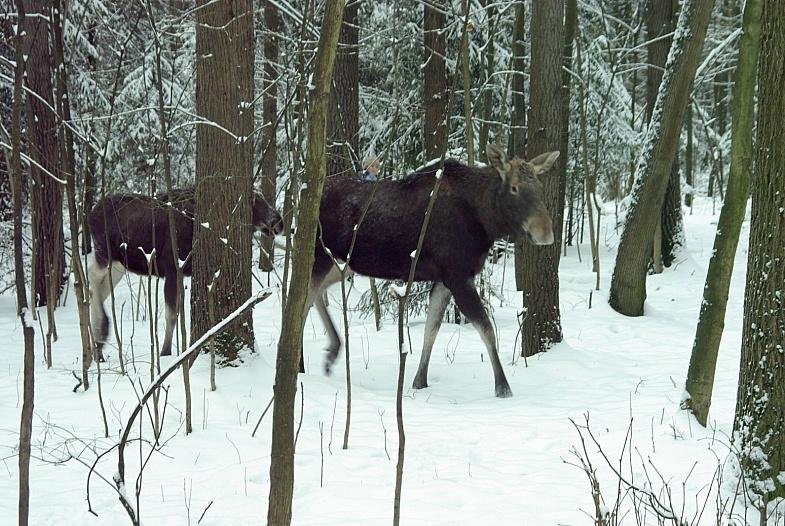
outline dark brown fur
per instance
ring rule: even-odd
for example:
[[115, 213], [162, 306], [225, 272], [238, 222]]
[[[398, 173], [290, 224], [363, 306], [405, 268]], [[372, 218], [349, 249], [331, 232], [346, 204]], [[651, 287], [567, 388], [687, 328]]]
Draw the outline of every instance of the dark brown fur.
[[[177, 314], [177, 269], [173, 256], [168, 219], [167, 194], [163, 192], [155, 198], [138, 194], [118, 194], [110, 196], [97, 204], [88, 217], [94, 249], [94, 259], [89, 268], [91, 295], [91, 312], [97, 350], [98, 354], [108, 336], [108, 318], [103, 307], [103, 302], [126, 270], [141, 275], [151, 274], [165, 279], [164, 296], [167, 308], [167, 331], [161, 355], [171, 354], [171, 335]], [[185, 262], [182, 269], [185, 276], [191, 276], [191, 253], [193, 246], [194, 189], [173, 189], [172, 196], [179, 259]], [[268, 235], [281, 233], [283, 224], [280, 216], [260, 195], [255, 194], [252, 209], [252, 223], [255, 228]]]
[[[474, 323], [486, 343], [494, 369], [497, 397], [511, 394], [497, 355], [493, 328], [473, 284], [473, 278], [480, 272], [494, 240], [509, 236], [524, 236], [539, 244], [553, 243], [551, 219], [542, 201], [542, 186], [536, 176], [550, 168], [559, 153], [546, 154], [528, 163], [518, 159], [507, 160], [500, 149], [489, 147], [490, 167], [472, 168], [452, 160], [445, 162], [443, 176], [415, 273], [415, 281], [432, 281], [438, 297], [429, 308], [442, 309], [437, 318], [429, 312], [426, 327], [426, 347], [431, 344], [450, 294], [468, 319]], [[321, 291], [341, 277], [334, 269], [330, 254], [339, 261], [348, 261], [351, 270], [361, 274], [386, 279], [407, 279], [431, 192], [435, 185], [438, 166], [430, 166], [402, 180], [369, 183], [343, 177], [329, 178], [325, 184], [320, 213], [321, 228], [315, 254], [310, 300], [315, 303], [328, 331], [331, 341], [326, 366], [328, 372], [340, 349], [340, 341], [321, 299]], [[415, 387], [425, 387], [430, 349], [424, 349]], [[355, 226], [360, 223], [352, 255], [348, 254]], [[361, 222], [365, 206], [369, 208]]]

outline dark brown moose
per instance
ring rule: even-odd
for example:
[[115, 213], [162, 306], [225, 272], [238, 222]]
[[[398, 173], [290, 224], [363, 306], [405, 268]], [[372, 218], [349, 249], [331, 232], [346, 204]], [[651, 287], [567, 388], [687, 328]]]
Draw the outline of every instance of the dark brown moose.
[[[510, 397], [512, 393], [499, 359], [494, 329], [474, 285], [474, 278], [480, 271], [495, 240], [509, 236], [522, 236], [539, 245], [553, 244], [554, 238], [551, 217], [543, 202], [543, 189], [538, 177], [550, 169], [559, 156], [559, 151], [544, 153], [527, 162], [517, 158], [510, 159], [497, 147], [489, 144], [487, 152], [490, 165], [486, 167], [469, 167], [451, 159], [445, 162], [440, 186], [415, 272], [414, 281], [432, 281], [421, 360], [412, 386], [417, 389], [427, 387], [428, 364], [435, 339], [451, 296], [479, 333], [488, 351], [495, 379], [496, 397]], [[340, 350], [341, 342], [324, 303], [322, 293], [326, 287], [340, 281], [340, 272], [332, 260], [347, 262], [352, 272], [384, 279], [407, 279], [429, 199], [439, 173], [439, 165], [431, 165], [401, 180], [369, 183], [346, 177], [329, 177], [325, 184], [320, 215], [321, 230], [317, 243], [307, 306], [315, 304], [330, 339], [325, 365], [328, 374]], [[357, 237], [349, 259], [349, 252], [355, 228]]]
[[[87, 268], [91, 295], [90, 306], [97, 358], [102, 359], [101, 350], [108, 337], [109, 321], [103, 305], [110, 292], [127, 271], [142, 275], [151, 274], [165, 279], [164, 296], [166, 307], [166, 330], [161, 355], [171, 355], [172, 337], [178, 314], [176, 268], [171, 245], [167, 206], [168, 200], [166, 192], [155, 198], [138, 194], [118, 194], [107, 197], [95, 206], [88, 217], [94, 246], [94, 257]], [[184, 276], [190, 276], [192, 269], [190, 256], [193, 246], [195, 196], [193, 188], [173, 190], [172, 195], [179, 260], [180, 258]], [[258, 194], [254, 194], [252, 209], [252, 226], [265, 235], [277, 235], [282, 231], [283, 225], [280, 215]]]

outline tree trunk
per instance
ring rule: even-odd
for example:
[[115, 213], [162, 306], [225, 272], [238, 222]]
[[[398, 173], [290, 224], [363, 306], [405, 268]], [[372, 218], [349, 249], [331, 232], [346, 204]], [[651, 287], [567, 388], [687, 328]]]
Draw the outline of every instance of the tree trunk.
[[749, 172], [752, 168], [753, 152], [752, 140], [755, 108], [754, 102], [756, 75], [760, 41], [760, 19], [763, 0], [746, 0], [743, 21], [743, 31], [739, 44], [739, 55], [733, 91], [731, 162], [726, 196], [720, 215], [701, 306], [701, 310], [692, 351], [686, 384], [690, 398], [685, 402], [700, 423], [706, 427], [711, 399], [718, 352], [723, 330], [728, 294], [739, 236], [745, 213], [749, 187]]
[[[561, 185], [566, 185], [568, 178], [567, 170], [569, 155], [569, 136], [570, 118], [573, 57], [573, 50], [577, 24], [577, 0], [566, 0], [565, 6], [564, 29], [564, 49], [563, 53], [564, 67], [562, 74], [562, 111], [560, 155], [562, 159], [561, 168], [559, 176], [562, 181]], [[571, 183], [570, 196], [570, 217], [572, 214], [572, 185]], [[563, 242], [558, 237], [555, 242]], [[572, 217], [567, 223], [572, 224]], [[566, 235], [570, 237], [569, 229]]]
[[[200, 117], [221, 127], [203, 124], [196, 127], [196, 201], [192, 258], [193, 266], [191, 305], [191, 340], [195, 341], [212, 327], [210, 313], [218, 320], [224, 318], [242, 305], [251, 294], [251, 270], [252, 138], [254, 123], [253, 98], [254, 44], [252, 3], [248, 0], [234, 0], [228, 3], [199, 0], [196, 24], [196, 109]], [[253, 349], [254, 340], [251, 313], [247, 311], [233, 326], [215, 337], [212, 344], [224, 363], [235, 361], [241, 348]]]
[[692, 80], [696, 70], [714, 1], [710, 0], [686, 0], [682, 5], [675, 39], [670, 52], [641, 157], [636, 170], [637, 176], [618, 251], [609, 296], [609, 305], [620, 313], [631, 316], [643, 315], [643, 307], [646, 296], [646, 274], [652, 251], [652, 235], [660, 218], [660, 213], [678, 144], [681, 126]]
[[695, 191], [694, 186], [694, 180], [693, 171], [694, 165], [693, 142], [693, 103], [689, 102], [685, 111], [685, 122], [687, 138], [686, 137], [685, 158], [685, 182], [690, 188], [689, 193], [685, 194], [684, 204], [692, 210], [692, 205]]
[[36, 306], [49, 305], [53, 308], [58, 301], [65, 282], [65, 266], [63, 224], [63, 187], [51, 175], [59, 176], [59, 152], [56, 117], [53, 108], [52, 66], [48, 34], [49, 4], [41, 0], [26, 0], [26, 8], [28, 15], [23, 25], [30, 36], [30, 52], [26, 73], [28, 88], [38, 95], [27, 98], [30, 112], [28, 121], [30, 155], [43, 169], [33, 164], [30, 168], [32, 179], [32, 201], [34, 208], [35, 222], [36, 256], [34, 260], [34, 286]]
[[[522, 329], [522, 349], [524, 357], [548, 350], [552, 344], [562, 341], [562, 332], [560, 318], [558, 269], [560, 257], [565, 186], [562, 167], [566, 160], [562, 156], [550, 173], [542, 177], [545, 203], [552, 216], [555, 242], [549, 246], [537, 246], [521, 241], [522, 267], [523, 303], [526, 313]], [[563, 22], [564, 10], [564, 0], [556, 0], [548, 3], [536, 2], [532, 3], [531, 104], [529, 111], [528, 158], [533, 157], [551, 150], [559, 150], [563, 143], [564, 123], [563, 108], [565, 93], [552, 87], [562, 85], [565, 42]]]
[[327, 123], [328, 151], [327, 170], [328, 175], [357, 175], [360, 167], [359, 139], [359, 51], [358, 2], [349, 2], [344, 11], [332, 80], [333, 86], [330, 91], [329, 116]]
[[445, 62], [446, 44], [445, 34], [446, 28], [446, 8], [444, 0], [434, 0], [424, 4], [423, 40], [424, 44], [423, 92], [424, 120], [424, 162], [442, 157], [442, 149], [446, 143], [447, 131], [444, 124], [447, 111], [447, 82]]
[[[646, 20], [647, 30], [647, 39], [652, 40], [659, 39], [647, 45], [647, 50], [649, 65], [647, 69], [646, 118], [649, 124], [653, 112], [672, 40], [672, 38], [659, 38], [673, 31], [676, 8], [673, 0], [651, 0]], [[664, 267], [668, 267], [672, 264], [676, 251], [681, 244], [682, 223], [680, 197], [680, 186], [678, 162], [674, 159], [661, 212], [661, 222], [658, 232], [659, 243], [653, 249], [653, 265], [655, 273], [660, 273]]]
[[[263, 74], [263, 99], [262, 120], [263, 130], [261, 143], [263, 148], [261, 189], [264, 197], [271, 206], [275, 206], [276, 194], [277, 166], [277, 143], [276, 138], [277, 128], [274, 124], [277, 119], [277, 90], [279, 45], [278, 40], [278, 34], [280, 28], [277, 4], [271, 0], [264, 0], [264, 12], [265, 32], [263, 42], [264, 63]], [[274, 238], [265, 235], [262, 239], [262, 252], [260, 256], [260, 268], [267, 272], [273, 271], [274, 265]]]
[[[19, 24], [15, 40], [15, 64], [11, 128], [11, 155], [9, 167], [10, 183], [12, 194], [13, 220], [14, 264], [17, 312], [23, 332], [24, 346], [23, 371], [23, 393], [20, 426], [18, 461], [19, 476], [18, 487], [18, 526], [27, 526], [29, 519], [31, 438], [34, 407], [34, 331], [29, 317], [23, 258], [22, 191], [21, 144], [23, 93], [23, 82], [26, 63], [25, 57], [29, 55], [29, 49], [31, 34], [25, 31], [26, 24]], [[27, 21], [24, 0], [16, 0], [18, 18]]]
[[[524, 157], [526, 152], [526, 112], [525, 89], [525, 70], [526, 66], [525, 53], [525, 2], [519, 2], [515, 8], [515, 15], [513, 31], [512, 56], [512, 68], [511, 90], [512, 105], [508, 153], [509, 157]], [[520, 242], [516, 242], [514, 256], [516, 287], [519, 291], [523, 291], [523, 246]]]
[[295, 239], [291, 284], [284, 311], [277, 355], [274, 389], [275, 403], [273, 413], [269, 500], [268, 505], [268, 526], [284, 526], [291, 523], [294, 476], [294, 406], [299, 359], [302, 346], [305, 310], [314, 255], [320, 203], [326, 171], [326, 126], [330, 88], [338, 38], [343, 16], [344, 0], [336, 0], [326, 3], [312, 77], [311, 102], [309, 110], [309, 126], [304, 188], [301, 195]]
[[484, 58], [485, 62], [485, 85], [482, 102], [482, 121], [479, 132], [478, 139], [478, 155], [486, 162], [486, 148], [488, 141], [491, 125], [494, 113], [494, 92], [495, 84], [494, 80], [495, 62], [496, 9], [492, 0], [483, 0], [483, 4], [488, 22], [488, 38], [486, 46]]
[[465, 145], [467, 156], [467, 162], [468, 166], [473, 166], [475, 153], [474, 146], [474, 133], [472, 101], [471, 86], [471, 77], [470, 64], [471, 60], [470, 53], [470, 37], [471, 25], [470, 14], [471, 10], [469, 0], [462, 0], [462, 6], [463, 26], [461, 40], [461, 65], [463, 88], [463, 99], [465, 126]]
[[785, 373], [785, 299], [782, 294], [785, 277], [785, 216], [783, 212], [783, 193], [785, 189], [785, 151], [781, 148], [785, 140], [785, 122], [782, 117], [785, 112], [785, 71], [782, 67], [782, 58], [785, 54], [785, 5], [779, 0], [765, 0], [763, 4], [759, 78], [759, 112], [757, 124], [756, 157], [752, 188], [752, 210], [739, 381], [734, 431], [748, 489], [761, 497], [761, 501], [754, 504], [760, 509], [773, 499], [785, 497]]

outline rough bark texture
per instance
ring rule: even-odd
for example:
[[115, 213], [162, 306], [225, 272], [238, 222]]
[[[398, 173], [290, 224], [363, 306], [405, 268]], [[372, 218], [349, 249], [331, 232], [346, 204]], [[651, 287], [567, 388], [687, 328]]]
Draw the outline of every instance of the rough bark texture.
[[26, 72], [28, 88], [37, 94], [43, 101], [34, 96], [28, 98], [29, 117], [28, 122], [30, 155], [45, 171], [34, 165], [30, 169], [33, 182], [31, 189], [35, 231], [34, 236], [37, 241], [34, 263], [34, 286], [36, 307], [58, 302], [65, 280], [65, 266], [63, 224], [63, 189], [61, 184], [48, 174], [59, 176], [59, 152], [56, 117], [53, 111], [52, 63], [49, 48], [48, 32], [49, 4], [41, 0], [27, 0], [25, 4], [28, 15], [24, 24], [30, 40], [30, 50]]
[[[220, 125], [201, 124], [197, 126], [196, 199], [191, 305], [191, 338], [193, 342], [207, 331], [215, 321], [222, 319], [242, 305], [251, 293], [251, 220], [252, 190], [253, 72], [254, 42], [252, 5], [250, 0], [233, 0], [229, 2], [210, 2], [206, 0], [198, 2], [196, 26], [196, 107], [200, 119]], [[252, 349], [254, 340], [251, 315], [250, 311], [212, 341], [217, 353], [226, 363], [235, 360], [242, 348]]]
[[[654, 264], [655, 271], [661, 271], [663, 266], [668, 267], [672, 264], [681, 241], [683, 225], [681, 210], [680, 181], [678, 162], [674, 159], [661, 214], [661, 231], [659, 251], [653, 251], [657, 254]], [[646, 120], [650, 122], [671, 44], [673, 38], [661, 38], [647, 45], [648, 63], [646, 87]], [[651, 0], [646, 19], [648, 40], [656, 39], [673, 31], [677, 7], [674, 0]]]
[[[271, 206], [275, 206], [277, 170], [277, 147], [276, 134], [277, 126], [274, 125], [277, 118], [277, 81], [279, 74], [277, 66], [279, 52], [278, 33], [280, 28], [277, 4], [271, 0], [265, 0], [264, 5], [264, 12], [265, 32], [263, 42], [264, 65], [263, 74], [263, 107], [262, 111], [263, 127], [261, 144], [263, 149], [261, 186], [262, 194]], [[262, 242], [262, 253], [260, 257], [260, 269], [269, 272], [273, 270], [274, 248], [274, 241], [272, 237], [264, 236]]]
[[424, 82], [423, 104], [424, 108], [424, 161], [440, 158], [446, 141], [445, 117], [447, 110], [447, 82], [445, 62], [446, 44], [445, 33], [446, 22], [445, 5], [444, 0], [434, 0], [424, 4], [423, 40], [424, 44], [424, 59], [425, 65], [422, 69]]
[[701, 305], [701, 310], [692, 351], [686, 384], [686, 389], [690, 396], [685, 402], [702, 425], [706, 426], [713, 387], [717, 358], [723, 330], [729, 289], [741, 227], [744, 218], [749, 190], [749, 174], [752, 168], [753, 152], [752, 139], [755, 109], [754, 100], [760, 37], [760, 19], [763, 0], [746, 0], [743, 21], [743, 31], [739, 44], [739, 55], [733, 91], [733, 103], [730, 171], [726, 195], [720, 215]]
[[329, 115], [327, 123], [327, 138], [328, 142], [327, 173], [331, 175], [357, 175], [363, 155], [359, 151], [358, 133], [359, 127], [359, 71], [358, 40], [359, 36], [358, 15], [359, 2], [351, 2], [344, 11], [334, 69], [329, 105]]
[[[555, 242], [548, 246], [537, 246], [527, 243], [521, 246], [522, 264], [523, 305], [526, 312], [522, 329], [523, 355], [528, 356], [547, 350], [552, 344], [562, 341], [562, 332], [560, 318], [558, 269], [561, 250], [562, 222], [565, 188], [564, 179], [561, 175], [563, 158], [560, 158], [550, 172], [542, 176], [545, 204], [552, 216]], [[556, 0], [547, 3], [533, 2], [532, 9], [531, 102], [529, 113], [529, 127], [527, 157], [532, 158], [545, 152], [560, 149], [563, 139], [563, 91], [553, 87], [561, 86], [564, 44], [564, 29], [563, 24], [564, 0]]]
[[305, 176], [305, 186], [301, 195], [295, 239], [291, 283], [282, 319], [281, 335], [278, 345], [274, 391], [275, 402], [273, 412], [269, 499], [268, 504], [268, 526], [284, 526], [291, 523], [294, 476], [294, 404], [307, 296], [313, 263], [321, 197], [326, 171], [326, 128], [329, 94], [338, 38], [343, 16], [344, 0], [336, 0], [326, 3], [315, 61], [312, 83]]
[[734, 433], [749, 489], [761, 498], [753, 504], [760, 508], [776, 497], [785, 497], [785, 372], [785, 175], [785, 151], [782, 147], [785, 142], [785, 89], [785, 71], [782, 67], [782, 58], [785, 54], [785, 4], [779, 0], [766, 0], [763, 5], [759, 79], [759, 111], [756, 142], [756, 160], [752, 188], [752, 209], [739, 382]]
[[631, 316], [642, 316], [646, 293], [646, 283], [647, 271], [652, 251], [652, 235], [660, 218], [660, 213], [677, 148], [684, 111], [688, 98], [690, 86], [697, 67], [714, 0], [687, 0], [682, 5], [674, 41], [670, 52], [641, 157], [636, 170], [636, 179], [617, 255], [609, 297], [609, 305], [620, 313]]

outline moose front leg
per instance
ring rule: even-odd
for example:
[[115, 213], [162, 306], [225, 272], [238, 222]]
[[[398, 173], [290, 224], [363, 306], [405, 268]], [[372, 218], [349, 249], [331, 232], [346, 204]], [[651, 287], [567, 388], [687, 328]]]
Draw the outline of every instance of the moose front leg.
[[472, 279], [460, 280], [446, 284], [452, 293], [459, 308], [471, 322], [480, 335], [487, 349], [493, 370], [495, 381], [495, 393], [497, 397], [504, 398], [511, 397], [512, 393], [500, 361], [498, 354], [495, 331], [489, 317], [482, 304]]
[[413, 382], [413, 388], [420, 389], [427, 387], [428, 385], [427, 379], [430, 356], [447, 307], [451, 296], [450, 290], [441, 282], [436, 282], [431, 289], [429, 299], [423, 342], [423, 347], [419, 367]]

